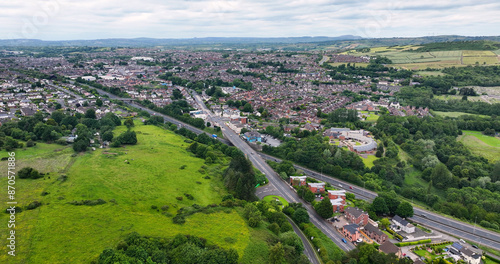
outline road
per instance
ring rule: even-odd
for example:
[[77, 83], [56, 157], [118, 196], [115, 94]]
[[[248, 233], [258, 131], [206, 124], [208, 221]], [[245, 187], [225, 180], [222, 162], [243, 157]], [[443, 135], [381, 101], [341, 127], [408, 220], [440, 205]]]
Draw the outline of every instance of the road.
[[287, 217], [287, 219], [292, 226], [292, 227], [294, 231], [299, 237], [301, 239], [304, 246], [304, 253], [309, 259], [312, 264], [321, 264], [321, 263], [318, 258], [319, 257], [315, 257], [311, 259], [309, 256], [316, 256], [315, 254], [316, 254], [313, 248], [310, 244], [309, 240], [305, 237], [305, 235], [299, 228], [291, 219]]
[[[443, 216], [415, 207], [415, 216], [411, 220], [452, 235], [463, 238], [476, 243], [500, 250], [500, 234]], [[209, 115], [212, 121], [219, 124], [227, 140], [219, 139], [226, 144], [230, 142], [241, 150], [250, 159], [254, 166], [266, 175], [270, 182], [270, 186], [266, 187], [269, 194], [279, 195], [290, 202], [297, 202], [301, 201], [300, 199], [290, 186], [280, 178], [264, 160], [263, 158], [270, 159], [279, 162], [282, 160], [263, 154], [258, 154], [235, 133], [231, 130], [217, 117]], [[369, 201], [373, 200], [378, 194], [343, 181], [326, 176], [318, 172], [297, 165], [293, 165], [308, 174], [308, 176], [324, 181], [353, 193], [359, 198]], [[348, 251], [355, 247], [351, 244], [346, 244], [341, 241], [341, 236], [328, 225], [331, 225], [317, 215], [315, 211], [311, 206], [305, 205], [311, 217], [311, 222], [314, 224], [343, 250]], [[168, 116], [161, 114], [131, 102], [125, 102], [125, 103], [137, 108], [162, 116], [168, 121], [186, 128], [197, 134], [206, 132], [181, 122]], [[200, 106], [209, 114], [211, 113], [201, 100], [198, 95], [193, 96]], [[121, 98], [98, 89], [99, 93], [108, 95], [112, 99], [121, 99]], [[423, 213], [426, 217], [420, 217]]]
[[[416, 207], [414, 207], [414, 216], [409, 219], [415, 222], [454, 236], [480, 244], [500, 251], [500, 234], [462, 222]], [[327, 182], [334, 186], [346, 189], [349, 192], [355, 194], [357, 198], [368, 201], [372, 201], [377, 195], [376, 193], [340, 180], [329, 177], [315, 171], [297, 165], [293, 165], [298, 169], [301, 169], [309, 176], [318, 180]], [[276, 158], [266, 154], [260, 153], [263, 158], [277, 162], [281, 162], [281, 159]], [[425, 214], [425, 218], [421, 216]]]
[[[212, 121], [218, 123], [226, 139], [228, 139], [233, 145], [239, 149], [248, 157], [255, 167], [265, 174], [269, 182], [268, 190], [274, 188], [271, 194], [280, 196], [284, 198], [289, 202], [302, 202], [292, 187], [280, 178], [278, 174], [268, 165], [260, 155], [255, 151], [233, 131], [227, 127], [223, 121], [218, 117], [212, 115], [210, 110], [204, 104], [199, 95], [195, 94], [193, 96], [195, 100], [210, 117]], [[310, 216], [310, 221], [325, 234], [344, 251], [349, 251], [354, 249], [354, 245], [350, 243], [343, 243], [341, 239], [344, 238], [328, 222], [318, 215], [311, 205], [303, 203]]]

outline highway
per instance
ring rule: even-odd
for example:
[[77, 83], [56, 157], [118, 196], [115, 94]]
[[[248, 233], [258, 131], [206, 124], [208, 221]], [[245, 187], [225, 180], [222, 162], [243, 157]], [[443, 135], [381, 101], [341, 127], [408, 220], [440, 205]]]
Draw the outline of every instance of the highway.
[[[416, 207], [414, 207], [414, 216], [409, 219], [415, 222], [448, 234], [492, 248], [500, 251], [500, 234], [495, 232], [478, 227], [459, 221]], [[317, 172], [298, 165], [294, 165], [297, 169], [301, 169], [309, 176], [318, 180], [327, 182], [334, 186], [344, 189], [356, 195], [357, 198], [368, 201], [372, 201], [378, 195], [371, 191], [356, 186], [346, 182], [323, 175]], [[266, 154], [260, 153], [259, 155], [265, 159], [277, 162], [281, 162], [281, 159]], [[425, 218], [421, 216], [425, 214]]]
[[[269, 185], [275, 189], [272, 194], [280, 196], [284, 198], [289, 202], [302, 202], [292, 187], [280, 178], [278, 174], [268, 165], [260, 155], [256, 152], [232, 130], [228, 128], [225, 124], [219, 117], [213, 116], [211, 112], [202, 101], [199, 95], [194, 94], [193, 97], [200, 106], [210, 117], [211, 121], [219, 125], [224, 135], [233, 145], [239, 149], [248, 157], [255, 167], [265, 174], [269, 181]], [[304, 203], [303, 204], [310, 216], [310, 221], [344, 251], [349, 251], [355, 248], [353, 244], [349, 243], [343, 243], [341, 239], [343, 238], [334, 228], [334, 227], [321, 217], [319, 216], [311, 205]]]
[[[267, 187], [270, 193], [283, 197], [290, 202], [301, 202], [301, 200], [289, 185], [280, 178], [263, 159], [268, 159], [280, 162], [280, 159], [263, 154], [258, 154], [235, 133], [231, 130], [217, 117], [210, 115], [211, 111], [208, 110], [198, 95], [194, 95], [195, 99], [210, 117], [213, 123], [218, 123], [227, 140], [219, 139], [224, 143], [233, 145], [239, 148], [261, 172], [265, 174], [269, 181], [271, 186]], [[415, 207], [414, 206], [415, 216], [409, 219], [416, 222], [441, 231], [476, 243], [490, 247], [496, 250], [500, 250], [500, 234], [443, 216]], [[354, 193], [358, 198], [371, 201], [378, 195], [368, 190], [343, 181], [326, 176], [318, 172], [296, 165], [293, 166], [304, 171], [307, 175], [322, 181], [328, 182], [334, 186], [345, 189], [350, 192]], [[355, 247], [351, 244], [346, 244], [341, 241], [341, 236], [327, 222], [317, 215], [315, 211], [311, 206], [303, 203], [311, 217], [311, 222], [314, 224], [343, 250], [348, 251]], [[182, 126], [197, 134], [206, 132], [181, 122], [168, 116], [153, 111], [129, 101], [123, 103], [125, 103], [137, 108], [162, 116], [169, 122]], [[100, 94], [106, 94], [112, 99], [120, 100], [121, 98], [98, 89]], [[421, 217], [422, 213], [426, 217]]]

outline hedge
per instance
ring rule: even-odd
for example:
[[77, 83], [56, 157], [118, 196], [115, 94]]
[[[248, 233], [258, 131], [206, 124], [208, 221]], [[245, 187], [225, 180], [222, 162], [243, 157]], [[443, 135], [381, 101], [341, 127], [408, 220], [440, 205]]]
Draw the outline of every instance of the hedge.
[[421, 240], [409, 242], [405, 242], [395, 243], [396, 246], [401, 247], [405, 246], [421, 244], [430, 243], [431, 241], [431, 239], [423, 239], [425, 240]]

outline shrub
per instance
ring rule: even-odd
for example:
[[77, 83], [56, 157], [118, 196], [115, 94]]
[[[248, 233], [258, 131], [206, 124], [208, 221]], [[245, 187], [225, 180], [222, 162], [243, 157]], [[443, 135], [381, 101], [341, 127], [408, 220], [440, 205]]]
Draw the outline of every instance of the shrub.
[[277, 235], [278, 235], [280, 230], [280, 226], [277, 223], [273, 223], [269, 225], [268, 228], [271, 231]]
[[173, 223], [178, 224], [184, 224], [185, 222], [185, 217], [182, 215], [177, 215], [172, 219], [173, 221]]
[[183, 165], [179, 168], [182, 170], [186, 168], [187, 166], [188, 165]]
[[249, 220], [249, 226], [254, 228], [259, 226], [260, 222], [260, 220], [255, 217], [251, 217]]
[[158, 207], [156, 205], [152, 205], [151, 208], [151, 209], [156, 210]]
[[42, 205], [42, 203], [38, 201], [34, 201], [28, 205], [26, 209], [28, 210], [32, 210]]
[[41, 177], [40, 173], [37, 170], [30, 167], [25, 167], [18, 171], [18, 177], [22, 179], [30, 178], [32, 179], [36, 179]]
[[182, 201], [183, 199], [183, 197], [179, 196], [181, 197], [176, 197], [177, 200]]
[[194, 197], [191, 195], [187, 193], [184, 194], [186, 197], [187, 198], [190, 200], [194, 200]]
[[170, 208], [169, 207], [168, 205], [165, 205], [161, 207], [161, 210], [166, 211]]

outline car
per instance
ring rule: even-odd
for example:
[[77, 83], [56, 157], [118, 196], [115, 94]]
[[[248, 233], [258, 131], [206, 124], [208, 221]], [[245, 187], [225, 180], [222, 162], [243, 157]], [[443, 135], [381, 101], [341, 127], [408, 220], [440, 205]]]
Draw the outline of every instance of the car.
[[462, 239], [459, 239], [459, 241], [463, 244], [467, 243]]
[[478, 246], [474, 244], [472, 244], [472, 247], [478, 249]]
[[340, 183], [339, 186], [339, 187], [343, 187]]
[[353, 189], [353, 187], [351, 186], [348, 187], [351, 189]]
[[342, 238], [342, 242], [347, 243], [346, 239]]
[[356, 240], [357, 243], [361, 243], [363, 240], [360, 238]]

